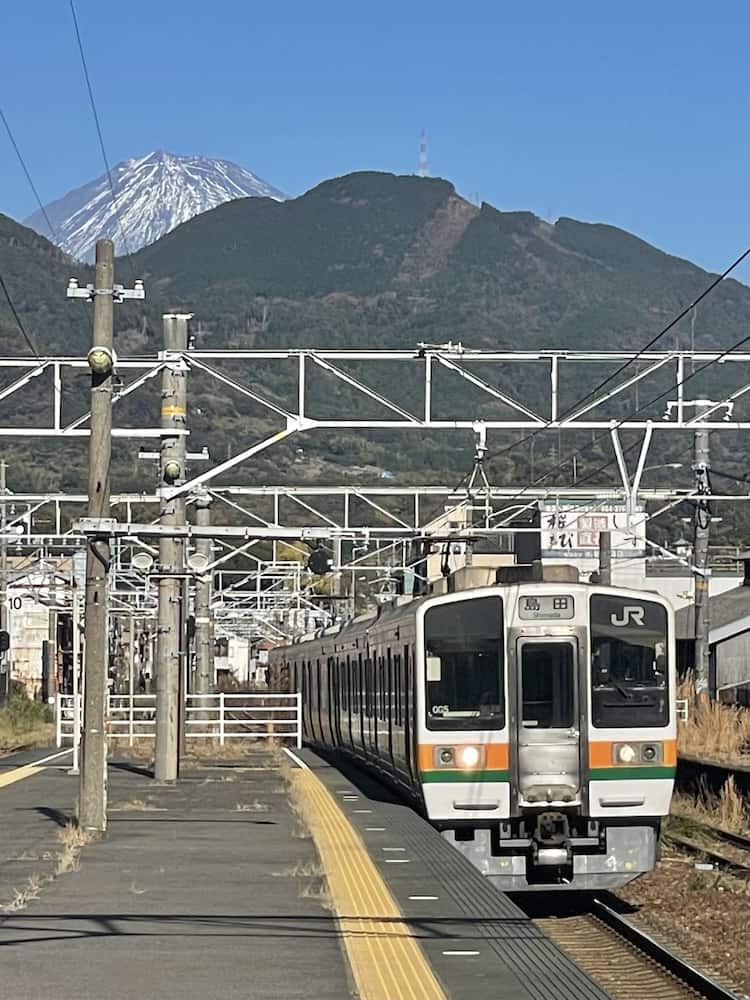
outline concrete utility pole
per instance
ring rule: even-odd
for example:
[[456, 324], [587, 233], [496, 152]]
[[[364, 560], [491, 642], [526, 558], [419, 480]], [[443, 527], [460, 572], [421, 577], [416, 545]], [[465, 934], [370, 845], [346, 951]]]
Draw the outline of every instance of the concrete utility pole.
[[[7, 538], [6, 483], [6, 474], [7, 464], [5, 460], [0, 460], [0, 631], [9, 633], [9, 619], [7, 590], [8, 582]], [[4, 704], [10, 695], [10, 650], [0, 651], [0, 705]]]
[[[79, 798], [79, 824], [86, 831], [99, 834], [106, 830], [107, 778], [107, 751], [106, 728], [108, 654], [108, 617], [107, 588], [110, 559], [110, 540], [108, 534], [90, 536], [87, 552], [85, 602], [84, 706]], [[109, 517], [113, 371], [114, 365], [113, 322], [114, 247], [111, 240], [99, 240], [96, 244], [93, 338], [89, 359], [91, 370], [90, 434], [88, 480], [88, 517], [100, 519]]]
[[695, 434], [693, 471], [695, 475], [696, 490], [702, 498], [697, 501], [695, 511], [694, 554], [694, 626], [695, 644], [694, 649], [696, 702], [708, 700], [710, 695], [709, 686], [709, 572], [707, 565], [711, 514], [708, 501], [711, 491], [709, 479], [709, 431], [697, 430]]
[[[181, 631], [181, 576], [185, 573], [184, 540], [165, 536], [159, 540], [159, 600], [156, 676], [156, 729], [155, 778], [163, 783], [177, 780], [179, 766], [180, 672], [182, 667], [181, 656], [186, 644]], [[170, 497], [171, 488], [186, 481], [186, 436], [174, 432], [186, 429], [187, 395], [187, 370], [183, 360], [164, 367], [162, 379], [161, 406], [160, 489], [160, 525], [167, 527], [186, 525], [186, 504], [184, 496]], [[191, 314], [164, 314], [163, 319], [164, 349], [170, 351], [186, 351], [188, 344], [188, 324]]]
[[611, 586], [612, 580], [612, 575], [611, 573], [612, 567], [611, 533], [608, 529], [599, 533], [599, 562], [598, 583], [607, 586]]
[[[108, 657], [108, 620], [107, 589], [110, 558], [110, 539], [106, 525], [101, 524], [101, 531], [90, 536], [87, 550], [85, 600], [84, 710], [79, 795], [79, 825], [91, 834], [102, 834], [106, 828], [107, 768], [106, 718]], [[144, 298], [143, 283], [137, 280], [132, 290], [114, 284], [114, 247], [112, 241], [104, 239], [96, 242], [95, 283], [82, 288], [73, 277], [68, 284], [67, 297], [94, 300], [93, 344], [87, 356], [91, 374], [91, 389], [88, 488], [88, 517], [98, 522], [109, 518], [113, 372], [116, 360], [113, 344], [113, 306], [115, 301]]]
[[[198, 576], [196, 580], [195, 603], [195, 637], [196, 663], [194, 692], [199, 695], [211, 693], [214, 681], [214, 632], [211, 614], [212, 572], [208, 572], [205, 576]], [[195, 498], [196, 522], [199, 527], [209, 527], [211, 523], [211, 495], [203, 489]], [[199, 538], [196, 543], [196, 553], [201, 556], [200, 563], [210, 564], [212, 557], [212, 543], [210, 538]]]

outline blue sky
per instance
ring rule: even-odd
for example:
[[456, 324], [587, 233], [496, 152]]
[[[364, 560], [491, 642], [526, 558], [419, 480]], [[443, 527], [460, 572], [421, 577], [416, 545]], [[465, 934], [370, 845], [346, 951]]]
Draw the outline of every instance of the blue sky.
[[[746, 0], [675, 0], [627, 1], [555, 0], [448, 3], [404, 0], [249, 3], [245, 0], [131, 0], [125, 5], [92, 0], [75, 0], [110, 163], [157, 148], [214, 155], [236, 161], [293, 195], [326, 178], [362, 168], [414, 173], [421, 128], [427, 128], [431, 173], [451, 179], [462, 194], [480, 197], [503, 210], [530, 210], [549, 219], [563, 215], [622, 226], [664, 249], [719, 271], [750, 242], [749, 121], [750, 13]], [[102, 173], [103, 168], [87, 100], [67, 0], [4, 0], [0, 100], [43, 200], [50, 200]], [[0, 210], [20, 219], [36, 207], [5, 135], [0, 131]]]

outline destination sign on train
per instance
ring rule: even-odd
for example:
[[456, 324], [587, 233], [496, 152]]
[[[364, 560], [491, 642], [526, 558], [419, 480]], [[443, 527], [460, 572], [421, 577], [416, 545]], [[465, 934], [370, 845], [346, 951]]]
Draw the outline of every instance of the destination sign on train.
[[523, 620], [531, 620], [542, 619], [546, 620], [565, 619], [570, 619], [574, 617], [574, 598], [569, 595], [525, 595], [520, 598], [519, 616]]

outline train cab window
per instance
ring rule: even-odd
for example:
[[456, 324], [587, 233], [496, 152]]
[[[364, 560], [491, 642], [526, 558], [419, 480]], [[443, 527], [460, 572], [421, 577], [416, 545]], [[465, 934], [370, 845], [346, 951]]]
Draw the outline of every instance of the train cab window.
[[503, 674], [504, 663], [503, 606], [500, 597], [483, 597], [437, 605], [427, 610], [424, 619], [424, 633], [427, 728], [433, 730], [466, 730], [501, 729], [504, 724]]
[[591, 635], [592, 724], [601, 728], [665, 726], [669, 718], [667, 611], [663, 606], [653, 602], [606, 595], [592, 595], [590, 605]]

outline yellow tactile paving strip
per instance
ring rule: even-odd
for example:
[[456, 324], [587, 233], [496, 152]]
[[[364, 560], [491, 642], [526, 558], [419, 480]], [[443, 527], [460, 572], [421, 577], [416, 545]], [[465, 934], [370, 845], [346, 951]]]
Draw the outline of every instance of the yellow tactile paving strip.
[[294, 778], [305, 805], [305, 815], [322, 862], [360, 1000], [446, 1000], [446, 996], [390, 891], [373, 862], [361, 838], [319, 778], [309, 768], [294, 771]]
[[30, 764], [19, 767], [0, 775], [0, 787], [4, 787], [31, 776], [36, 773], [44, 769]]

